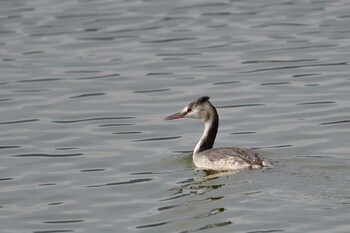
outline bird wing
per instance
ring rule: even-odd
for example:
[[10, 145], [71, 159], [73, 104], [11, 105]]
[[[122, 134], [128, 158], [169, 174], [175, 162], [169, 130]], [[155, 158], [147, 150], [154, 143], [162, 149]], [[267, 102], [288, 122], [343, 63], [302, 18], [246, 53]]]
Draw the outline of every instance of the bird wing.
[[263, 157], [253, 150], [248, 148], [231, 147], [229, 148], [218, 148], [212, 149], [205, 151], [201, 152], [207, 154], [208, 158], [214, 160], [218, 160], [222, 159], [231, 160], [235, 161], [240, 160], [247, 162], [253, 165], [258, 165], [262, 166], [264, 161]]

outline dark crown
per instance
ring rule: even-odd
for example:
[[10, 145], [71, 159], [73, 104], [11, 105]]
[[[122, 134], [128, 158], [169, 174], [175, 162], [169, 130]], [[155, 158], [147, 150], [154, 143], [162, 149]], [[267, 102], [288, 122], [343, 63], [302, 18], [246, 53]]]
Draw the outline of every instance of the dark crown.
[[200, 104], [210, 99], [210, 97], [208, 96], [204, 96], [202, 97], [201, 97], [194, 101], [193, 103], [198, 104]]

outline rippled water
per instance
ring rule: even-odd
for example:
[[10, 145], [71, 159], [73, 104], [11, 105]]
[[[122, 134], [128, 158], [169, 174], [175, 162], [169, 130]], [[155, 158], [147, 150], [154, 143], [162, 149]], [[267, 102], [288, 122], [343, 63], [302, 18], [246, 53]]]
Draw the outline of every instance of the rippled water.
[[[292, 232], [349, 232], [350, 176], [350, 93], [349, 63], [350, 47], [350, 5], [348, 1], [287, 1], [205, 1], [187, 0], [171, 1], [149, 0], [145, 1], [39, 0], [6, 0], [0, 2], [0, 161], [0, 232], [23, 232], [48, 233], [71, 232]], [[163, 122], [162, 118], [183, 108], [185, 104], [202, 95], [210, 95], [213, 104], [217, 106], [221, 122], [216, 147], [233, 145], [256, 148], [277, 166], [273, 169], [244, 171], [233, 174], [209, 174], [193, 169], [190, 153], [202, 132], [202, 123], [190, 120]]]

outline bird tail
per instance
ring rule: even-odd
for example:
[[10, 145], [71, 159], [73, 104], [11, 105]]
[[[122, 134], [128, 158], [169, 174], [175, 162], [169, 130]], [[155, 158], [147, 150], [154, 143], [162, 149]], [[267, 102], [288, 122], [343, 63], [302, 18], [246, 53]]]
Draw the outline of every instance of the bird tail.
[[269, 162], [270, 161], [264, 160], [262, 163], [263, 167], [273, 168], [275, 166]]

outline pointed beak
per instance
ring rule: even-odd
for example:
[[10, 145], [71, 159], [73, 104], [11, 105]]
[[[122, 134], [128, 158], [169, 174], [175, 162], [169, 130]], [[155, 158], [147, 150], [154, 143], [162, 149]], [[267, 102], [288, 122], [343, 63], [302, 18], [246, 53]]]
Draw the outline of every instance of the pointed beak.
[[176, 113], [172, 115], [165, 117], [164, 120], [172, 120], [181, 118], [185, 117], [186, 113], [187, 112], [178, 112], [180, 113]]

